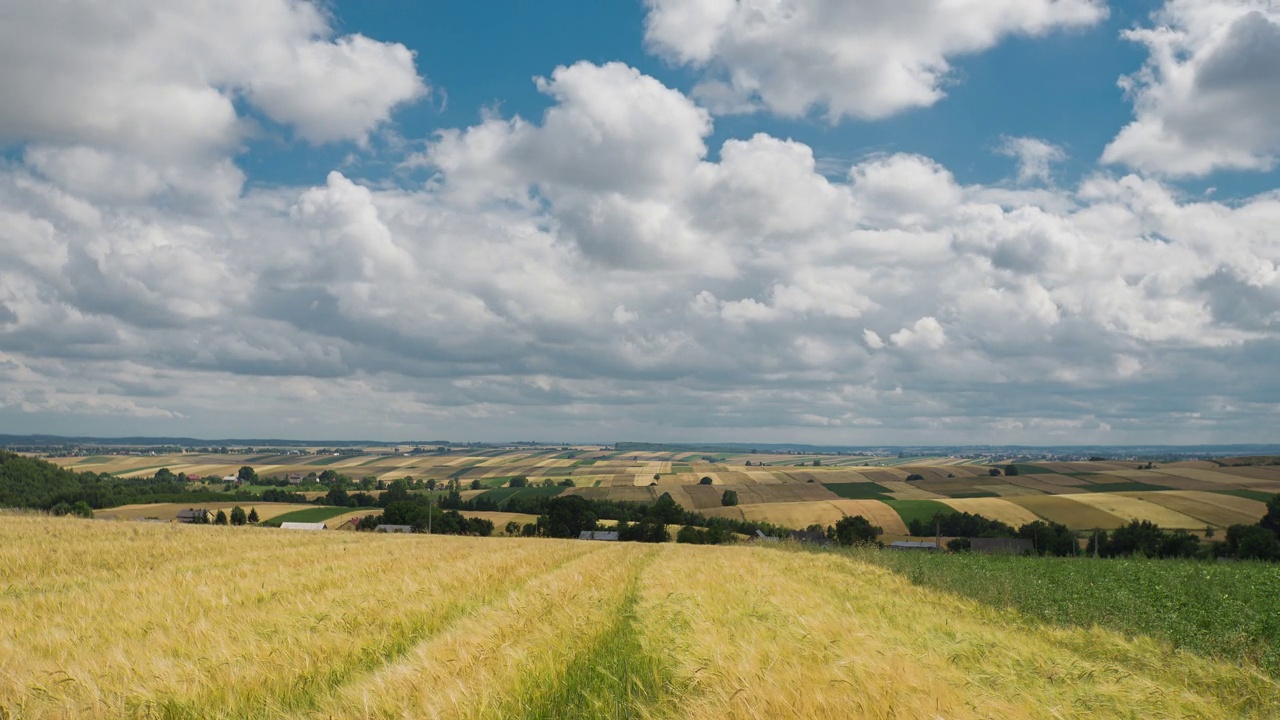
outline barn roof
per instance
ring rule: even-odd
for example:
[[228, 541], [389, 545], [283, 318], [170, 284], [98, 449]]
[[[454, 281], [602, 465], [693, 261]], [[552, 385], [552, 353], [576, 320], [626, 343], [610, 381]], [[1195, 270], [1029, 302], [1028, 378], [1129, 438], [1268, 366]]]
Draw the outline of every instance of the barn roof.
[[321, 522], [317, 523], [301, 522], [286, 522], [281, 523], [281, 529], [315, 531], [327, 529], [327, 524]]
[[934, 541], [896, 541], [890, 544], [890, 548], [905, 549], [936, 549], [936, 545]]

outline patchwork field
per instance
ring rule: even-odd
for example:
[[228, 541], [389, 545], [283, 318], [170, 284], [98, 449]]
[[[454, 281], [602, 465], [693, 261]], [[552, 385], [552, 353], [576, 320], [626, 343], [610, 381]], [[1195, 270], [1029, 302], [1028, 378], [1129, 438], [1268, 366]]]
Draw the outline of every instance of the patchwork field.
[[[565, 492], [603, 500], [650, 502], [667, 492], [683, 507], [710, 515], [757, 520], [795, 528], [838, 521], [849, 506], [843, 500], [883, 502], [856, 506], [877, 516], [875, 522], [888, 530], [903, 525], [903, 508], [942, 507], [984, 515], [1016, 526], [1039, 519], [1062, 523], [1077, 531], [1116, 527], [1131, 520], [1149, 520], [1167, 528], [1222, 529], [1236, 522], [1254, 522], [1261, 513], [1259, 500], [1280, 491], [1280, 466], [1222, 467], [1210, 462], [1194, 461], [1151, 467], [1139, 462], [1018, 462], [1016, 475], [990, 475], [992, 467], [957, 458], [876, 458], [863, 456], [674, 452], [622, 452], [596, 447], [493, 449], [406, 454], [384, 451], [359, 455], [258, 454], [196, 454], [52, 458], [70, 469], [128, 477], [152, 475], [160, 468], [215, 477], [192, 486], [220, 493], [223, 478], [247, 463], [262, 477], [337, 471], [355, 479], [371, 477], [385, 482], [405, 477], [459, 483], [466, 489], [476, 480], [486, 489], [501, 488], [517, 477], [527, 477], [530, 484], [574, 482]], [[739, 505], [725, 509], [721, 500], [726, 489], [736, 492]], [[943, 506], [915, 506], [915, 501], [937, 501]], [[465, 489], [464, 500], [482, 492]]]
[[23, 719], [157, 717], [224, 718], [1010, 718], [1273, 718], [1280, 714], [1280, 683], [1255, 668], [1175, 649], [1165, 641], [1092, 627], [1048, 626], [1021, 614], [920, 585], [857, 556], [748, 547], [653, 546], [542, 540], [380, 536], [350, 533], [288, 533], [264, 529], [127, 524], [0, 514], [0, 716]]

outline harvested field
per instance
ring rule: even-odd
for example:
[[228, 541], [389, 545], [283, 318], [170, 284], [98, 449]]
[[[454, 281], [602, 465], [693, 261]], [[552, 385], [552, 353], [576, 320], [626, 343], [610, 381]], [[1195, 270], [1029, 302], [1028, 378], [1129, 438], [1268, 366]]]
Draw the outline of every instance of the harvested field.
[[1037, 490], [1031, 488], [1008, 484], [991, 484], [989, 485], [974, 485], [975, 489], [990, 491], [1001, 497], [1012, 497], [1045, 494], [1041, 491]]
[[214, 503], [159, 503], [127, 505], [95, 512], [95, 518], [101, 520], [139, 520], [155, 518], [164, 521], [175, 521], [179, 511], [191, 508], [205, 508], [216, 514], [220, 509], [229, 514], [234, 507], [241, 506], [247, 514], [251, 509], [256, 509], [261, 520], [267, 520], [283, 514], [309, 508], [314, 506], [286, 503], [216, 502]]
[[1027, 508], [999, 498], [971, 498], [969, 499], [944, 499], [939, 501], [953, 508], [957, 511], [980, 515], [989, 519], [1006, 523], [1016, 529], [1024, 524], [1042, 519]]
[[1280, 466], [1265, 466], [1253, 467], [1243, 466], [1241, 467], [1223, 467], [1218, 469], [1217, 472], [1233, 476], [1253, 479], [1270, 480], [1280, 482]]
[[1077, 502], [1073, 499], [1083, 495], [1012, 497], [1006, 499], [1010, 502], [1016, 504], [1051, 522], [1056, 522], [1077, 530], [1086, 530], [1095, 528], [1112, 529], [1125, 524], [1128, 520], [1089, 504]]
[[1124, 495], [1148, 502], [1154, 503], [1196, 519], [1206, 524], [1222, 528], [1235, 524], [1256, 524], [1266, 512], [1266, 503], [1239, 497], [1208, 492], [1192, 491], [1167, 491], [1157, 492], [1123, 493]]
[[905, 535], [909, 532], [897, 511], [885, 503], [874, 500], [862, 500], [840, 499], [830, 502], [846, 516], [862, 516], [873, 524], [882, 528], [887, 535]]
[[1209, 483], [1220, 484], [1225, 483], [1230, 484], [1238, 480], [1237, 476], [1224, 472], [1220, 468], [1212, 469], [1175, 467], [1162, 467], [1157, 471], [1165, 475], [1192, 479]]
[[[1085, 492], [1081, 488], [1075, 485], [1068, 485], [1056, 484], [1035, 479], [1029, 476], [1004, 477], [1005, 483], [1038, 491], [1049, 494], [1071, 494]], [[1044, 475], [1033, 476], [1039, 478]]]
[[1103, 511], [1122, 518], [1127, 522], [1133, 520], [1148, 520], [1166, 529], [1193, 529], [1204, 526], [1204, 522], [1171, 509], [1123, 495], [1111, 493], [1100, 493], [1085, 495], [1072, 495], [1069, 500], [1092, 506]]
[[[917, 484], [902, 481], [896, 482], [883, 481], [876, 483], [888, 490], [893, 498], [903, 500], [914, 500], [937, 499], [945, 496], [936, 492], [932, 492], [922, 487], [923, 483]], [[967, 489], [972, 486], [966, 486]]]
[[1036, 481], [1046, 483], [1054, 486], [1065, 487], [1080, 487], [1089, 485], [1091, 480], [1085, 478], [1075, 477], [1059, 474], [1047, 473], [1049, 474], [1036, 474], [1030, 477]]

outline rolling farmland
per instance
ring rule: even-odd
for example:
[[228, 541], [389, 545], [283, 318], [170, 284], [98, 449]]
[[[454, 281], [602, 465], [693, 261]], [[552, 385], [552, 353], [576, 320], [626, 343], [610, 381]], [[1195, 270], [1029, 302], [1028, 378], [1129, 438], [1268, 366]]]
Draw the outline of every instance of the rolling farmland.
[[[211, 478], [205, 489], [221, 490], [221, 478], [248, 463], [263, 477], [335, 471], [356, 479], [367, 477], [384, 482], [406, 477], [458, 483], [465, 489], [477, 482], [499, 506], [514, 493], [579, 494], [594, 500], [649, 502], [668, 492], [681, 506], [707, 515], [768, 522], [793, 528], [831, 524], [852, 511], [865, 516], [892, 536], [906, 535], [906, 522], [940, 510], [972, 512], [1016, 526], [1039, 519], [1061, 523], [1075, 530], [1113, 529], [1133, 520], [1149, 520], [1164, 527], [1197, 530], [1254, 522], [1266, 511], [1262, 500], [1280, 491], [1280, 466], [1222, 467], [1201, 460], [1148, 468], [1137, 462], [1061, 462], [1019, 463], [1017, 476], [990, 475], [990, 467], [955, 458], [878, 458], [856, 456], [615, 451], [591, 447], [506, 450], [496, 449], [405, 454], [382, 450], [355, 455], [275, 454], [198, 454], [51, 458], [65, 468], [124, 477], [150, 476], [163, 466], [173, 472]], [[145, 507], [105, 510], [103, 515], [130, 518], [147, 516]], [[557, 487], [504, 488], [515, 477], [526, 477], [531, 487], [548, 481]], [[739, 505], [723, 508], [720, 499], [727, 489], [737, 493]], [[465, 500], [479, 495], [483, 490], [464, 490]]]
[[1157, 633], [1128, 634], [1093, 626], [1055, 625], [916, 582], [854, 554], [796, 552], [765, 547], [705, 547], [339, 533], [289, 533], [264, 529], [114, 523], [0, 513], [0, 716], [38, 719], [142, 717], [259, 718], [542, 718], [546, 717], [817, 718], [1120, 718], [1124, 717], [1271, 718], [1280, 714], [1280, 683], [1260, 669], [1218, 655], [1177, 650]]

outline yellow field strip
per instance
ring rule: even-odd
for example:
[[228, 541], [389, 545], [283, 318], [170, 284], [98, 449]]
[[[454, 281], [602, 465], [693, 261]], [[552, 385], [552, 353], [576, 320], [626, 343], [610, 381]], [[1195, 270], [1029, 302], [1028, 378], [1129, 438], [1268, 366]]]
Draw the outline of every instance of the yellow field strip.
[[1138, 520], [1148, 520], [1164, 528], [1180, 528], [1189, 529], [1202, 528], [1205, 522], [1159, 505], [1114, 493], [1093, 493], [1067, 496], [1072, 501], [1089, 505], [1122, 518], [1127, 521]]
[[1015, 528], [1042, 519], [1033, 512], [1021, 506], [1000, 498], [967, 498], [963, 499], [943, 499], [939, 501], [959, 511], [980, 515], [986, 518], [1003, 522]]

